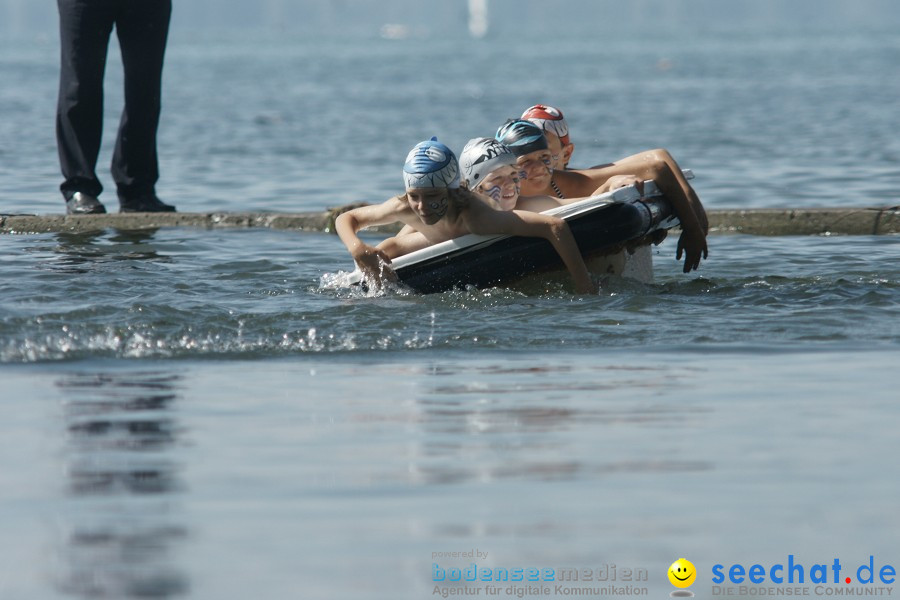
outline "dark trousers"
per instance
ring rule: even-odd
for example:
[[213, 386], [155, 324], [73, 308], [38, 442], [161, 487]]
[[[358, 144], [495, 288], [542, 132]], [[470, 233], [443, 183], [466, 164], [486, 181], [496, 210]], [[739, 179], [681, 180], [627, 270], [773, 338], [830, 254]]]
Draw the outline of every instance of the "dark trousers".
[[58, 0], [61, 41], [61, 66], [56, 128], [61, 168], [64, 180], [60, 188], [66, 198], [79, 191], [97, 197], [103, 189], [95, 172], [102, 136], [103, 112], [103, 84], [110, 34], [115, 26], [121, 51], [124, 70], [125, 106], [121, 118], [111, 170], [120, 198], [132, 198], [155, 191], [155, 184], [159, 177], [156, 138], [160, 114], [162, 69], [172, 5], [171, 0]]

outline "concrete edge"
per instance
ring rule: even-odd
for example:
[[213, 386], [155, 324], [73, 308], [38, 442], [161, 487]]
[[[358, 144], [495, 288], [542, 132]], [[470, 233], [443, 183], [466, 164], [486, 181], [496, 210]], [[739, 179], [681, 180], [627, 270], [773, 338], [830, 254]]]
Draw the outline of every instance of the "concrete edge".
[[710, 226], [710, 233], [738, 233], [768, 236], [791, 235], [883, 235], [900, 233], [900, 206], [893, 207], [847, 208], [769, 209], [737, 210], [720, 210], [708, 211]]
[[[61, 232], [77, 233], [111, 228], [123, 230], [145, 230], [165, 227], [226, 228], [244, 228], [259, 227], [283, 230], [318, 232], [334, 232], [334, 218], [347, 207], [318, 212], [292, 213], [122, 213], [96, 215], [0, 215], [0, 234], [31, 234]], [[795, 235], [883, 235], [900, 233], [900, 206], [887, 207], [853, 208], [758, 209], [723, 209], [707, 211], [711, 234], [746, 234], [766, 236]], [[398, 230], [397, 226], [378, 227], [379, 232], [392, 233]]]

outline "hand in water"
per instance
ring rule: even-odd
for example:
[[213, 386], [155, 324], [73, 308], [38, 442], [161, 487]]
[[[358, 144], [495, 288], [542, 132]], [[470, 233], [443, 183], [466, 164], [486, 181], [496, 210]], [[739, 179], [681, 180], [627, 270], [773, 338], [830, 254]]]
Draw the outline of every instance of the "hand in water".
[[706, 260], [708, 256], [708, 249], [705, 236], [698, 232], [691, 232], [684, 230], [678, 240], [676, 252], [676, 259], [681, 260], [683, 253], [684, 257], [684, 263], [683, 272], [687, 273], [698, 268], [700, 264], [701, 257]]
[[357, 265], [363, 273], [366, 279], [371, 280], [380, 284], [386, 281], [396, 281], [397, 277], [391, 266], [391, 260], [387, 254], [382, 250], [366, 245], [361, 245], [359, 249], [353, 253], [353, 258]]

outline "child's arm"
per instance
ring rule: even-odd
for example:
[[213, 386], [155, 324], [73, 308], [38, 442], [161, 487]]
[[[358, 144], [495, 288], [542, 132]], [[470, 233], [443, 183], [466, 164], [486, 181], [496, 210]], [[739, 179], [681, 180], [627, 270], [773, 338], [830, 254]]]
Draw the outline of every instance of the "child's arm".
[[473, 203], [465, 216], [466, 224], [472, 233], [483, 234], [505, 234], [532, 237], [542, 237], [551, 243], [563, 261], [573, 279], [577, 293], [596, 293], [597, 289], [584, 262], [583, 258], [567, 223], [558, 217], [525, 211], [498, 211]]
[[409, 233], [404, 235], [402, 231], [395, 236], [386, 239], [379, 243], [376, 249], [383, 251], [391, 258], [396, 258], [432, 245], [432, 243], [421, 233], [413, 229]]
[[347, 248], [358, 267], [368, 276], [372, 277], [377, 281], [381, 281], [383, 269], [391, 263], [390, 257], [382, 250], [365, 244], [357, 235], [358, 231], [366, 227], [371, 226], [397, 222], [405, 204], [400, 204], [397, 198], [393, 198], [381, 204], [356, 208], [341, 214], [335, 219], [335, 226], [336, 232]]
[[679, 239], [676, 251], [676, 258], [680, 260], [684, 254], [684, 273], [699, 268], [701, 258], [706, 259], [708, 255], [706, 236], [708, 229], [708, 220], [704, 209], [696, 193], [686, 180], [680, 168], [668, 152], [663, 149], [656, 149], [621, 159], [612, 164], [601, 166], [578, 172], [593, 179], [598, 186], [612, 175], [621, 174], [630, 174], [641, 178], [654, 180], [660, 190], [669, 201], [681, 224], [682, 234]]
[[592, 192], [591, 196], [599, 195], [610, 192], [623, 187], [634, 185], [639, 193], [643, 195], [643, 184], [644, 180], [634, 175], [628, 174], [614, 175], [608, 179], [598, 188]]

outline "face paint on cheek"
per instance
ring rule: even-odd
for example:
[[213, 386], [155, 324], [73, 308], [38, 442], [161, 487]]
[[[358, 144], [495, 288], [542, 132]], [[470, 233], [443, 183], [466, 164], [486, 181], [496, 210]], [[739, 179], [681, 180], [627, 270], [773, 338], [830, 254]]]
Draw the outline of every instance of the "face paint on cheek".
[[447, 213], [449, 206], [449, 198], [446, 196], [444, 196], [438, 200], [431, 201], [428, 205], [434, 215], [442, 218]]
[[502, 196], [502, 190], [501, 186], [493, 186], [487, 189], [482, 189], [483, 193], [495, 201], [499, 202]]

